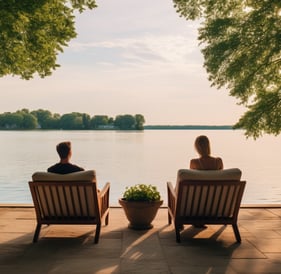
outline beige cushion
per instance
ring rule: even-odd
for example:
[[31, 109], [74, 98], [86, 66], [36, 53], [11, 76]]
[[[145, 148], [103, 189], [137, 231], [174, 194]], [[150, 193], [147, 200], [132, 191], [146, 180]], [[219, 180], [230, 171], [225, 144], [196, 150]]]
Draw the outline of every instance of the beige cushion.
[[85, 171], [80, 171], [67, 174], [59, 174], [47, 172], [35, 172], [32, 176], [32, 180], [35, 181], [82, 181], [95, 181], [96, 177], [95, 172], [94, 170], [89, 170]]
[[177, 181], [188, 180], [240, 180], [241, 178], [242, 173], [240, 169], [236, 168], [230, 168], [232, 169], [214, 170], [200, 170], [186, 169], [182, 169], [178, 170]]

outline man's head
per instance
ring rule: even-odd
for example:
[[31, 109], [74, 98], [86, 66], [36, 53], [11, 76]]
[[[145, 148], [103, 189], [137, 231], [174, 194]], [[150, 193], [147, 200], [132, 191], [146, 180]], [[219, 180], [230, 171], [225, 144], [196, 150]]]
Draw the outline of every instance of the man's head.
[[56, 147], [57, 153], [58, 151], [59, 156], [61, 159], [65, 159], [70, 158], [71, 154], [71, 142], [67, 141], [66, 142], [62, 142], [57, 145]]

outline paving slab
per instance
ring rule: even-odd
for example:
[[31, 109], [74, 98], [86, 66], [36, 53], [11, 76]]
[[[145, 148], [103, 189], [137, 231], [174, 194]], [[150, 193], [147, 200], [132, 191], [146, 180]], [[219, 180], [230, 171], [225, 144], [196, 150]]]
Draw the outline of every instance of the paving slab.
[[165, 274], [222, 273], [233, 274], [256, 273], [262, 274], [275, 273], [281, 273], [281, 207], [245, 207], [241, 208], [238, 222], [242, 240], [241, 244], [236, 243], [233, 231], [231, 226], [209, 225], [207, 229], [198, 229], [187, 225], [181, 233], [181, 244], [177, 243], [173, 225], [168, 225], [167, 216], [167, 208], [160, 208], [154, 221], [152, 229], [140, 231], [129, 229], [127, 220], [122, 208], [110, 208], [109, 226], [102, 226], [99, 244], [94, 244], [95, 226], [87, 225], [59, 225], [43, 226], [37, 243], [32, 243], [36, 220], [33, 207], [8, 207], [0, 206], [0, 273], [7, 274], [46, 274], [52, 273], [113, 274], [161, 273]]

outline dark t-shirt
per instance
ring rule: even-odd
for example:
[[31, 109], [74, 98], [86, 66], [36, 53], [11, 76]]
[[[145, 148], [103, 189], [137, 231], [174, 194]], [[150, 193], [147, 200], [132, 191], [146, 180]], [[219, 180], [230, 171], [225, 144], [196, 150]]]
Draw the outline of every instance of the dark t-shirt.
[[75, 165], [68, 163], [58, 163], [48, 168], [47, 171], [49, 172], [61, 174], [66, 174], [80, 171], [84, 171], [84, 169], [76, 165]]

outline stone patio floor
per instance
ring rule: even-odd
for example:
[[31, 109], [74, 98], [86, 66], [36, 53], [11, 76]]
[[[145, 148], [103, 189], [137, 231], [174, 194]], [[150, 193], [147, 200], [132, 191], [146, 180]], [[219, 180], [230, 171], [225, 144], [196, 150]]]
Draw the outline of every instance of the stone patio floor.
[[200, 273], [227, 273], [231, 274], [240, 273], [281, 273], [281, 207], [244, 207], [240, 209], [239, 220], [239, 228], [242, 239], [242, 244], [237, 244], [231, 226], [210, 225], [204, 231], [187, 225], [181, 235], [182, 240], [180, 244], [176, 242], [175, 237], [174, 227], [167, 224], [167, 208], [160, 209], [153, 223], [154, 228], [144, 231], [137, 231], [128, 229], [128, 223], [122, 208], [110, 208], [109, 226], [102, 226], [100, 238], [98, 245], [93, 243], [95, 227], [87, 225], [43, 226], [38, 243], [33, 244], [32, 240], [36, 222], [34, 208], [30, 207], [17, 206], [0, 206], [0, 274], [20, 273], [24, 274], [65, 273], [89, 274], [112, 273], [145, 273], [149, 274], [160, 273], [179, 274]]

